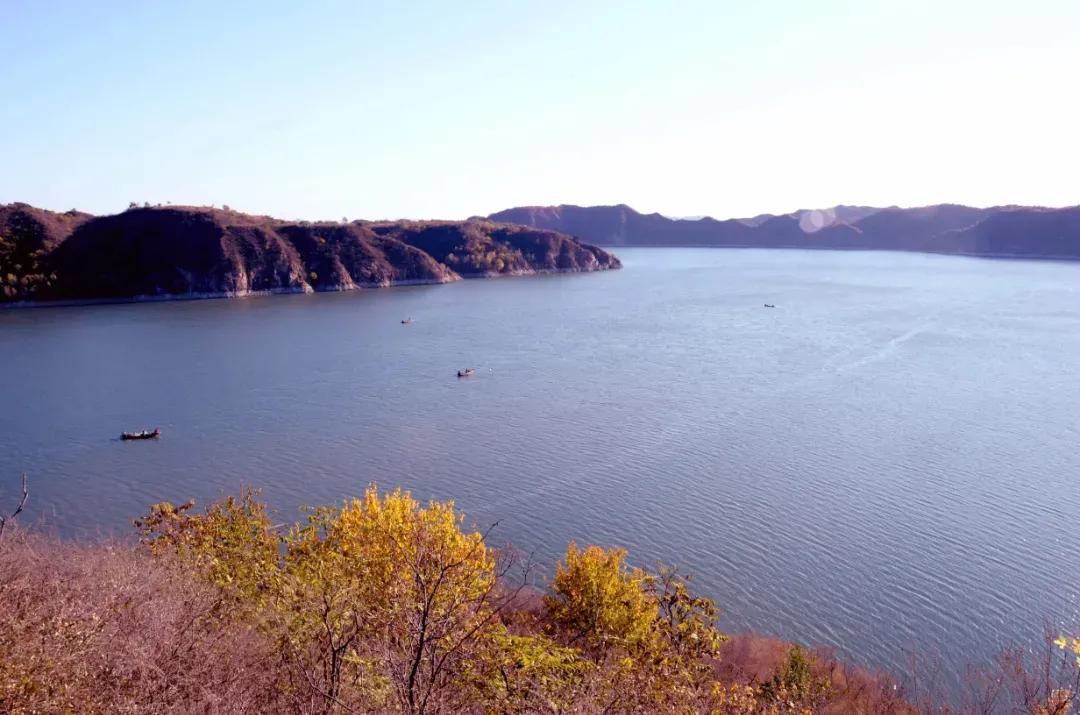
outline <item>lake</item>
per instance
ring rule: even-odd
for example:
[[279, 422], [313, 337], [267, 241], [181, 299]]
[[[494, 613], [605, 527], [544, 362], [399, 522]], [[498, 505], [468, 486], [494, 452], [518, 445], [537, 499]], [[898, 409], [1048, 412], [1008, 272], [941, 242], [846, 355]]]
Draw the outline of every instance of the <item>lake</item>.
[[[498, 521], [493, 538], [532, 553], [548, 573], [569, 540], [628, 548], [634, 563], [676, 562], [724, 609], [724, 625], [835, 647], [859, 662], [903, 671], [907, 650], [941, 659], [946, 669], [989, 658], [1000, 646], [1037, 643], [1047, 621], [1079, 631], [1080, 476], [1080, 264], [993, 260], [894, 253], [712, 249], [618, 249], [623, 271], [506, 279], [348, 293], [0, 311], [0, 504], [15, 504], [19, 472], [31, 474], [29, 521], [68, 535], [128, 533], [127, 523], [156, 501], [210, 500], [252, 484], [288, 520], [300, 505], [338, 503], [374, 482], [385, 488], [404, 486], [420, 498], [453, 499], [480, 527]], [[159, 426], [164, 434], [157, 442], [119, 442], [120, 431]], [[468, 380], [454, 374], [468, 365], [478, 372]]]

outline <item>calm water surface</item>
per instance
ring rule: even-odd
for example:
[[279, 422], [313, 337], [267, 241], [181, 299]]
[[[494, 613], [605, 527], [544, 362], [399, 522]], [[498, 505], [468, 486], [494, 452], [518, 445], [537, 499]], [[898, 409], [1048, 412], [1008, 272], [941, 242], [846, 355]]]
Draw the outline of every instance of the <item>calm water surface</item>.
[[[534, 553], [549, 568], [568, 540], [625, 546], [640, 564], [663, 558], [686, 568], [725, 611], [725, 624], [836, 647], [865, 663], [903, 670], [905, 648], [940, 657], [947, 667], [988, 657], [1002, 645], [1037, 641], [1046, 620], [1076, 628], [1080, 579], [1080, 438], [1080, 265], [895, 254], [741, 250], [625, 249], [620, 272], [483, 281], [358, 293], [0, 312], [0, 499], [14, 501], [20, 471], [32, 474], [32, 518], [67, 534], [117, 532], [155, 500], [206, 500], [255, 484], [286, 519], [302, 504], [336, 503], [369, 484], [406, 487], [422, 498], [453, 498], [480, 526], [499, 520], [496, 537]], [[158, 443], [120, 443], [119, 431], [157, 426], [165, 433]], [[475, 365], [476, 377], [458, 381], [455, 370]]]

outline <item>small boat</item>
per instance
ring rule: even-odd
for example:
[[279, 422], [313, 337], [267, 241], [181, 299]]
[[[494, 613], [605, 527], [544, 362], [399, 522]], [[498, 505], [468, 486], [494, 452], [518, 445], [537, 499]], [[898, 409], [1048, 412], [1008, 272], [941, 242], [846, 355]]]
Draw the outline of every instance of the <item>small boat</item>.
[[412, 323], [413, 321], [411, 317], [404, 319], [400, 321], [402, 325], [408, 325]]
[[468, 377], [472, 376], [475, 372], [475, 368], [466, 368], [463, 370], [457, 370], [457, 377], [461, 378]]
[[764, 304], [764, 307], [767, 308], [775, 308], [775, 305], [773, 304]]
[[138, 440], [155, 439], [160, 436], [160, 429], [155, 428], [153, 431], [146, 430], [135, 432], [122, 432], [121, 437], [122, 440]]

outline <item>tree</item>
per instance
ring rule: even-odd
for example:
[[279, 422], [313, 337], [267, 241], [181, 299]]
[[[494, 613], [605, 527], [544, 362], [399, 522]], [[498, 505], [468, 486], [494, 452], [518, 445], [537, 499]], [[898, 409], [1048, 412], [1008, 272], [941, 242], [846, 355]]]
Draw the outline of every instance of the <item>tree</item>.
[[480, 676], [474, 669], [485, 651], [497, 648], [501, 629], [496, 617], [509, 600], [500, 590], [497, 581], [511, 565], [485, 544], [483, 533], [462, 530], [463, 517], [456, 512], [452, 502], [432, 502], [422, 507], [408, 493], [398, 490], [380, 497], [372, 485], [361, 499], [353, 500], [340, 509], [317, 509], [305, 525], [295, 528], [287, 540], [285, 610], [291, 615], [287, 630], [292, 642], [318, 641], [317, 659], [306, 675], [330, 701], [347, 702], [366, 697], [390, 695], [404, 713], [422, 713], [474, 687], [469, 683]]
[[649, 577], [639, 568], [630, 569], [625, 564], [626, 551], [619, 549], [605, 550], [597, 546], [590, 546], [582, 551], [572, 541], [568, 547], [564, 562], [557, 565], [552, 595], [545, 599], [552, 619], [570, 633], [572, 643], [583, 642], [595, 648], [604, 648], [615, 645], [630, 646], [640, 643], [649, 637], [657, 614], [657, 602], [645, 592]]
[[558, 565], [553, 585], [553, 594], [546, 599], [549, 615], [570, 644], [581, 644], [598, 669], [589, 698], [597, 711], [642, 712], [709, 712], [716, 703], [737, 702], [745, 693], [718, 692], [713, 663], [725, 638], [716, 626], [717, 610], [711, 599], [692, 596], [687, 580], [670, 567], [661, 565], [656, 575], [625, 565], [625, 551], [591, 546], [581, 551], [574, 543], [569, 544], [564, 563]]
[[168, 502], [154, 505], [147, 516], [133, 522], [142, 535], [142, 542], [155, 554], [175, 554], [183, 561], [194, 566], [208, 581], [229, 593], [238, 604], [253, 607], [264, 604], [277, 585], [280, 537], [275, 533], [264, 504], [257, 500], [258, 491], [245, 489], [238, 497], [229, 497], [209, 507], [200, 516], [190, 513], [195, 504], [191, 500], [177, 507]]
[[690, 595], [690, 577], [679, 574], [675, 568], [660, 563], [657, 575], [650, 580], [647, 586], [648, 591], [658, 603], [658, 613], [657, 626], [659, 634], [675, 653], [689, 660], [717, 657], [721, 645], [727, 638], [717, 628], [718, 610], [711, 599]]
[[[381, 496], [372, 485], [361, 499], [353, 499], [340, 508], [316, 508], [282, 540], [275, 535], [265, 510], [250, 491], [212, 506], [202, 515], [190, 515], [191, 505], [158, 504], [137, 525], [152, 553], [175, 555], [239, 602], [250, 621], [276, 642], [292, 676], [288, 691], [306, 696], [309, 707], [326, 712], [395, 705], [399, 711], [417, 715], [501, 691], [491, 688], [499, 667], [526, 647], [510, 638], [498, 617], [524, 585], [527, 568], [518, 587], [509, 588], [501, 581], [517, 560], [510, 554], [489, 548], [482, 533], [463, 529], [463, 519], [451, 502], [430, 502], [424, 507], [401, 489]], [[529, 673], [556, 666], [537, 664]], [[536, 641], [533, 650], [555, 645]]]

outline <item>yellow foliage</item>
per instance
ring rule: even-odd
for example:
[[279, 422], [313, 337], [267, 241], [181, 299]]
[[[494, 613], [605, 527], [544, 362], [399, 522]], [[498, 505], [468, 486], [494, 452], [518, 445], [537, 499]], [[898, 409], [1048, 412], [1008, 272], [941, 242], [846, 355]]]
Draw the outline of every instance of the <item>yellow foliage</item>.
[[492, 593], [495, 583], [495, 557], [478, 532], [466, 532], [452, 502], [430, 502], [425, 508], [400, 489], [381, 497], [372, 485], [361, 499], [354, 499], [339, 509], [314, 510], [305, 525], [296, 527], [288, 537], [280, 611], [287, 614], [287, 637], [294, 650], [312, 642], [322, 642], [320, 667], [326, 692], [337, 700], [348, 694], [340, 690], [350, 683], [367, 696], [394, 697], [410, 711], [421, 706], [437, 686], [453, 683], [467, 654], [494, 632]]
[[581, 689], [587, 677], [595, 673], [596, 666], [584, 658], [578, 649], [561, 646], [543, 635], [515, 635], [504, 633], [497, 637], [496, 646], [489, 654], [496, 659], [491, 665], [482, 665], [480, 669], [485, 674], [483, 682], [487, 685], [477, 690], [481, 700], [491, 703], [495, 712], [535, 712], [539, 711], [562, 712], [570, 710], [581, 695]]
[[189, 514], [195, 503], [190, 501], [177, 507], [168, 502], [155, 504], [147, 516], [133, 522], [142, 535], [142, 540], [155, 554], [172, 553], [204, 570], [210, 582], [225, 589], [240, 599], [260, 601], [270, 593], [277, 577], [280, 539], [274, 532], [264, 505], [256, 499], [257, 491], [246, 490], [237, 498], [231, 497], [211, 506], [201, 515]]
[[287, 540], [286, 572], [298, 582], [326, 581], [364, 601], [371, 616], [381, 621], [402, 615], [420, 601], [439, 617], [444, 617], [460, 603], [480, 597], [494, 585], [494, 557], [478, 532], [466, 533], [461, 528], [462, 517], [456, 513], [452, 502], [433, 502], [421, 508], [408, 492], [395, 491], [380, 499], [375, 487], [370, 487], [363, 498], [353, 500], [340, 509], [321, 509], [313, 512], [306, 525], [295, 528]]
[[1061, 649], [1072, 653], [1076, 658], [1076, 662], [1077, 666], [1080, 666], [1080, 638], [1060, 636], [1053, 641], [1054, 645]]
[[[282, 664], [275, 692], [320, 712], [454, 712], [463, 710], [494, 713], [569, 712], [787, 714], [813, 710], [830, 698], [829, 683], [815, 674], [810, 657], [795, 647], [767, 683], [717, 683], [715, 666], [724, 637], [716, 627], [717, 609], [711, 600], [691, 595], [687, 579], [662, 564], [655, 575], [627, 565], [624, 550], [570, 544], [556, 571], [542, 611], [503, 612], [516, 591], [501, 578], [504, 562], [478, 531], [466, 527], [453, 502], [419, 502], [401, 489], [381, 495], [373, 485], [360, 497], [333, 508], [314, 509], [282, 538], [276, 534], [264, 507], [250, 491], [193, 515], [191, 505], [158, 504], [137, 524], [152, 554], [174, 556], [231, 597], [236, 620], [272, 645]], [[1068, 693], [1056, 693], [1054, 704], [1068, 701]], [[1061, 645], [1080, 649], [1071, 639]]]
[[465, 530], [452, 502], [431, 502], [424, 507], [401, 489], [381, 496], [374, 486], [342, 507], [316, 509], [283, 540], [275, 536], [263, 506], [250, 493], [213, 505], [202, 515], [190, 515], [192, 504], [154, 506], [148, 516], [136, 523], [153, 554], [171, 553], [196, 566], [212, 583], [241, 598], [256, 612], [255, 624], [277, 642], [296, 672], [296, 683], [287, 687], [312, 689], [329, 703], [361, 702], [382, 707], [393, 700], [406, 712], [423, 712], [429, 699], [440, 690], [465, 690], [478, 678], [474, 664], [498, 662], [485, 652], [499, 646], [498, 637], [505, 632], [496, 619], [496, 556], [478, 532]]
[[625, 566], [626, 551], [619, 549], [606, 550], [594, 545], [581, 550], [572, 541], [568, 547], [564, 563], [558, 564], [553, 585], [553, 595], [545, 599], [553, 620], [573, 634], [576, 639], [600, 648], [614, 645], [628, 647], [642, 643], [650, 637], [657, 614], [657, 602], [645, 591], [649, 578], [641, 569]]

